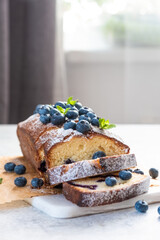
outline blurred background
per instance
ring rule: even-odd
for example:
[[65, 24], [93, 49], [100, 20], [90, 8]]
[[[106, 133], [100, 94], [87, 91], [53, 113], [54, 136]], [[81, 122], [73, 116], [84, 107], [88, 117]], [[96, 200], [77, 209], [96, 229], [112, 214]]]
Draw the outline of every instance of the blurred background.
[[98, 115], [116, 123], [160, 123], [160, 5], [160, 1], [155, 0], [58, 0], [0, 0], [0, 123], [16, 123], [26, 118], [31, 115], [36, 105], [40, 103], [53, 103], [59, 100], [66, 100], [69, 96], [73, 96], [85, 105], [91, 107]]

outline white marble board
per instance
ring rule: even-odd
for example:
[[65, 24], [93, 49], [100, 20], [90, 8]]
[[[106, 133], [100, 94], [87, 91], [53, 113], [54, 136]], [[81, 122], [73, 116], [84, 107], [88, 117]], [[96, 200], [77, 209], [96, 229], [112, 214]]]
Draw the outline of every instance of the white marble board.
[[71, 202], [65, 199], [65, 198], [62, 194], [58, 195], [48, 196], [35, 197], [28, 199], [24, 200], [36, 208], [49, 215], [56, 218], [71, 218], [100, 213], [113, 211], [121, 209], [129, 208], [134, 206], [136, 201], [140, 200], [144, 200], [148, 202], [149, 204], [153, 203], [160, 202], [160, 187], [158, 183], [157, 186], [152, 186], [147, 193], [122, 202], [95, 207], [79, 207]]

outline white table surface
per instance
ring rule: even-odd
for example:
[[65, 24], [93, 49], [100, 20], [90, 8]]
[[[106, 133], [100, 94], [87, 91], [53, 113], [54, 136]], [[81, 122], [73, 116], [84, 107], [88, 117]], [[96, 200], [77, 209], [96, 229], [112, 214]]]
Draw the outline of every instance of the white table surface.
[[[0, 206], [0, 240], [36, 240], [34, 239], [43, 240], [49, 240], [47, 239], [60, 240], [80, 240], [89, 239], [96, 240], [107, 239], [111, 240], [113, 239], [134, 240], [143, 239], [148, 240], [155, 239], [159, 239], [160, 219], [157, 212], [157, 208], [160, 204], [154, 204], [149, 206], [149, 211], [145, 214], [136, 212], [134, 208], [117, 211], [113, 212], [94, 215], [70, 219], [56, 219], [48, 216], [22, 201], [21, 201]], [[120, 135], [131, 148], [131, 152], [136, 154], [138, 163], [148, 168], [152, 167], [156, 167], [160, 169], [160, 125], [118, 125], [114, 132]], [[16, 135], [16, 125], [0, 125], [0, 156], [4, 156], [21, 155], [21, 153]]]

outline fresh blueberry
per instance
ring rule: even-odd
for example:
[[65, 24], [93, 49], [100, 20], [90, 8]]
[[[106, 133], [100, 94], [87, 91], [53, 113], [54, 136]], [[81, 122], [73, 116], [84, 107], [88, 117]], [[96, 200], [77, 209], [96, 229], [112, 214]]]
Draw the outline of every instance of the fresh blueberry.
[[91, 119], [91, 123], [94, 127], [95, 126], [99, 127], [99, 122], [98, 118], [93, 118]]
[[15, 185], [19, 187], [24, 187], [27, 183], [27, 179], [24, 177], [17, 177], [14, 181]]
[[71, 104], [70, 104], [65, 104], [65, 108], [70, 108], [71, 110], [72, 106]]
[[86, 115], [91, 118], [91, 119], [96, 118], [96, 114], [92, 112], [88, 112]]
[[4, 165], [4, 169], [8, 172], [13, 172], [16, 165], [16, 164], [12, 162], [9, 162]]
[[117, 179], [116, 178], [111, 176], [110, 178], [110, 176], [106, 178], [105, 181], [105, 182], [107, 186], [111, 186], [111, 187], [117, 184]]
[[55, 113], [59, 113], [59, 110], [57, 108], [53, 108], [50, 110], [50, 114], [52, 117]]
[[86, 107], [82, 107], [81, 109], [80, 107], [79, 114], [80, 115], [84, 115], [88, 113], [89, 111], [90, 110]]
[[24, 165], [20, 164], [20, 165], [15, 166], [14, 171], [15, 173], [20, 175], [25, 173], [26, 171], [26, 167]]
[[105, 152], [102, 151], [98, 151], [94, 153], [92, 157], [92, 159], [97, 159], [98, 158], [105, 157], [106, 156]]
[[91, 118], [86, 115], [81, 115], [79, 118], [79, 122], [81, 120], [85, 120], [89, 122], [90, 124], [91, 122]]
[[56, 125], [60, 125], [64, 123], [65, 121], [65, 116], [62, 114], [58, 112], [59, 113], [55, 113], [51, 118], [51, 120], [52, 124]]
[[69, 119], [76, 119], [78, 116], [78, 112], [75, 110], [70, 110], [66, 113], [66, 117]]
[[81, 107], [82, 109], [82, 104], [80, 102], [76, 102], [75, 107], [79, 110]]
[[76, 130], [82, 133], [86, 133], [91, 130], [91, 125], [87, 122], [89, 121], [83, 120], [82, 120], [78, 122], [76, 126]]
[[136, 202], [135, 205], [135, 209], [139, 212], [145, 213], [148, 209], [148, 203], [147, 202], [143, 200], [140, 200]]
[[76, 128], [76, 122], [75, 122], [72, 120], [64, 123], [64, 128], [65, 130], [70, 129], [71, 129], [75, 130]]
[[59, 107], [65, 108], [65, 103], [61, 101], [60, 101], [56, 102], [56, 103], [54, 107], [56, 108], [56, 106], [61, 106]]
[[119, 177], [123, 180], [128, 180], [132, 178], [132, 173], [131, 172], [126, 170], [123, 170], [119, 172]]
[[50, 114], [45, 114], [47, 115], [40, 115], [40, 121], [44, 124], [45, 124], [49, 123], [51, 119]]
[[150, 168], [149, 171], [150, 176], [154, 179], [158, 177], [159, 173], [157, 169], [155, 168]]
[[74, 110], [78, 112], [78, 110], [75, 106], [71, 106], [70, 109], [70, 110]]
[[41, 104], [38, 104], [35, 109], [34, 112], [34, 114], [39, 113], [39, 109], [43, 107], [41, 106], [45, 106]]
[[157, 210], [159, 215], [160, 215], [160, 205]]
[[144, 172], [143, 171], [139, 169], [136, 169], [132, 172], [139, 174], [144, 175]]
[[41, 115], [45, 115], [50, 113], [50, 109], [49, 105], [43, 105], [39, 110], [39, 114]]
[[43, 186], [44, 182], [42, 179], [38, 178], [33, 178], [31, 182], [32, 187], [35, 188], [41, 188]]

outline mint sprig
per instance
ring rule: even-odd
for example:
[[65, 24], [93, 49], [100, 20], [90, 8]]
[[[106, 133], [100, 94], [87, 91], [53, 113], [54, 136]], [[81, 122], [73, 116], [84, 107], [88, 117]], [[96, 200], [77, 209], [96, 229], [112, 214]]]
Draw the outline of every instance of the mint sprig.
[[111, 124], [110, 125], [109, 120], [105, 120], [104, 118], [100, 118], [99, 121], [99, 127], [102, 129], [110, 129], [116, 127], [116, 125], [115, 124]]
[[56, 107], [59, 111], [61, 113], [65, 115], [66, 115], [66, 113], [71, 109], [69, 108], [63, 109], [61, 106], [57, 105]]
[[73, 97], [72, 96], [67, 99], [67, 104], [69, 104], [73, 106], [75, 105], [78, 100], [73, 100]]
[[2, 184], [3, 178], [0, 178], [0, 184]]

